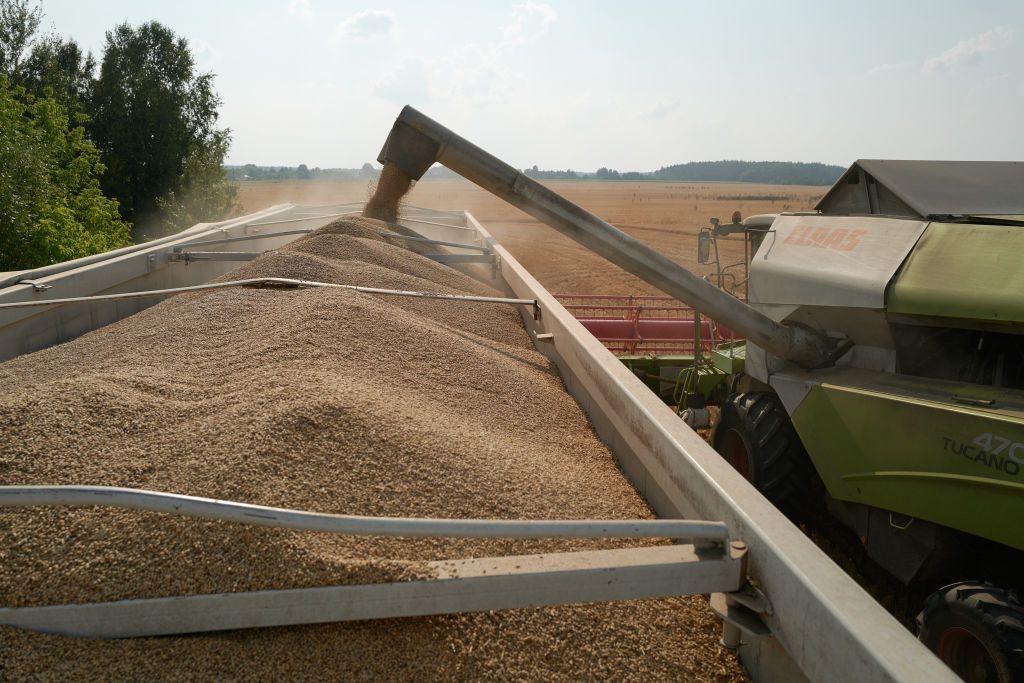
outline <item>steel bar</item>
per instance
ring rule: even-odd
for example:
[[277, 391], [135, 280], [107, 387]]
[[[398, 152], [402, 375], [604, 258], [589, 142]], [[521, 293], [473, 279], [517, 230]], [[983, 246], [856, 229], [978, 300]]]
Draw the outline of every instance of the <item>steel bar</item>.
[[321, 211], [331, 209], [338, 209], [344, 207], [348, 207], [363, 206], [366, 202], [359, 201], [355, 202], [350, 202], [321, 205], [305, 205], [301, 204], [295, 205], [294, 211], [298, 212], [305, 211], [311, 212], [317, 210]]
[[176, 252], [195, 247], [216, 245], [243, 241], [247, 241], [303, 234], [307, 234], [313, 231], [315, 228], [307, 228], [303, 229], [289, 230], [270, 233], [260, 233], [227, 238], [201, 241], [188, 243], [174, 247], [174, 251]]
[[447, 264], [470, 263], [494, 263], [495, 257], [489, 254], [453, 254], [431, 253], [422, 255], [440, 263]]
[[417, 237], [404, 235], [397, 233], [392, 233], [380, 233], [382, 237], [385, 237], [402, 240], [441, 246], [446, 246], [489, 253], [491, 251], [490, 247], [456, 242], [430, 239], [423, 237]]
[[61, 506], [98, 506], [140, 510], [253, 525], [343, 534], [386, 536], [470, 538], [670, 538], [689, 541], [711, 541], [723, 544], [728, 540], [728, 528], [720, 522], [676, 520], [514, 520], [371, 517], [310, 512], [129, 488], [94, 486], [0, 486], [0, 507]]
[[706, 554], [684, 545], [443, 561], [430, 563], [427, 568], [438, 578], [404, 582], [168, 597], [98, 603], [0, 609], [0, 625], [72, 636], [99, 638], [145, 637], [302, 624], [446, 614], [581, 603], [656, 598], [691, 594], [730, 593], [739, 589], [744, 581], [743, 552]]
[[175, 250], [167, 253], [170, 259], [176, 261], [208, 260], [215, 261], [251, 261], [261, 256], [263, 252], [244, 252], [222, 251], [191, 251], [185, 250], [181, 251]]
[[269, 286], [299, 288], [334, 288], [352, 290], [360, 293], [459, 301], [536, 306], [536, 300], [498, 297], [492, 297], [385, 289], [285, 278], [267, 277], [156, 290], [42, 300], [0, 303], [0, 310], [5, 309], [80, 303], [170, 295], [178, 293], [236, 287]]
[[360, 214], [363, 212], [361, 211], [354, 211], [339, 213], [312, 216], [290, 219], [258, 223], [250, 223], [246, 224], [246, 227], [256, 227], [270, 225], [274, 225], [307, 221], [344, 216], [349, 215]]
[[400, 217], [399, 222], [411, 222], [437, 226], [468, 231], [473, 231], [473, 228], [448, 224], [444, 223], [419, 219], [408, 217]]
[[804, 367], [817, 367], [830, 363], [836, 344], [818, 331], [782, 325], [700, 278], [666, 257], [537, 182], [413, 108], [406, 105], [400, 114], [378, 158], [381, 163], [390, 163], [417, 181], [433, 163], [438, 162], [548, 225], [661, 290], [699, 309], [710, 317], [744, 333], [747, 338], [778, 356], [791, 360]]

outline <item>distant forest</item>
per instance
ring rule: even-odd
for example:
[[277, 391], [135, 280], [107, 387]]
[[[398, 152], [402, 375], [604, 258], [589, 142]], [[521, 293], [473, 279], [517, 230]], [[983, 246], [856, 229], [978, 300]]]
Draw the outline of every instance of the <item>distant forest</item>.
[[[658, 181], [717, 182], [740, 182], [787, 185], [832, 185], [846, 169], [840, 166], [817, 163], [789, 162], [757, 162], [724, 160], [696, 162], [667, 166], [651, 172], [623, 172], [603, 167], [594, 172], [566, 170], [541, 170], [536, 165], [523, 171], [527, 176], [540, 180]], [[330, 168], [309, 168], [304, 164], [294, 167], [271, 167], [251, 165], [226, 167], [228, 178], [235, 181], [258, 180], [303, 180], [314, 179], [337, 180], [374, 179], [379, 173], [379, 168], [367, 163], [358, 169]], [[459, 177], [447, 168], [435, 166], [424, 175], [427, 180]]]
[[536, 166], [524, 171], [526, 175], [538, 179], [621, 180], [633, 181], [654, 180], [658, 181], [727, 182], [741, 182], [788, 185], [831, 185], [843, 174], [845, 167], [817, 163], [789, 162], [756, 162], [732, 160], [692, 162], [667, 166], [652, 172], [620, 172], [614, 169], [600, 168], [596, 172], [554, 171], [539, 170]]

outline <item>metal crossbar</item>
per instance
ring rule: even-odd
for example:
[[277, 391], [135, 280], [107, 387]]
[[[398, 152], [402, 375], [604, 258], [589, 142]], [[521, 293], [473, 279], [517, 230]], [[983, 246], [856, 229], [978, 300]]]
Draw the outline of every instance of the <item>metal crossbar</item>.
[[367, 294], [435, 299], [442, 300], [533, 306], [536, 315], [537, 309], [537, 300], [466, 295], [386, 289], [276, 277], [266, 277], [165, 289], [54, 299], [0, 303], [0, 310], [31, 307], [139, 298], [154, 296], [164, 296], [178, 293], [236, 287], [330, 288], [345, 289]]
[[138, 489], [100, 486], [0, 486], [0, 507], [66, 506], [98, 506], [140, 510], [253, 525], [343, 534], [386, 536], [470, 538], [671, 538], [687, 542], [706, 541], [721, 545], [728, 541], [728, 528], [721, 522], [676, 520], [516, 520], [371, 517], [310, 512]]
[[737, 591], [744, 584], [744, 552], [729, 548], [710, 553], [685, 544], [651, 547], [453, 560], [427, 563], [420, 568], [435, 578], [387, 583], [211, 594], [36, 607], [0, 608], [0, 624], [49, 633], [96, 638], [142, 637], [316, 623], [459, 613], [589, 602], [600, 602]]
[[411, 222], [438, 226], [460, 230], [475, 232], [475, 228], [463, 226], [459, 226], [450, 224], [407, 217], [400, 217], [398, 222]]
[[223, 251], [178, 251], [168, 252], [168, 258], [172, 261], [179, 261], [186, 262], [198, 260], [217, 261], [253, 261], [265, 252], [245, 252]]
[[435, 253], [424, 254], [422, 255], [438, 263], [447, 264], [478, 263], [495, 263], [495, 256], [488, 254], [455, 254]]
[[177, 252], [195, 247], [216, 245], [237, 242], [272, 238], [292, 235], [307, 234], [313, 231], [315, 228], [305, 228], [303, 229], [290, 230], [268, 233], [260, 233], [235, 237], [201, 241], [197, 242], [192, 242], [174, 247], [172, 251]]
[[453, 247], [462, 249], [479, 251], [485, 253], [491, 253], [490, 247], [463, 243], [431, 239], [423, 237], [417, 237], [404, 235], [397, 233], [384, 232], [379, 234], [383, 237], [428, 244]]

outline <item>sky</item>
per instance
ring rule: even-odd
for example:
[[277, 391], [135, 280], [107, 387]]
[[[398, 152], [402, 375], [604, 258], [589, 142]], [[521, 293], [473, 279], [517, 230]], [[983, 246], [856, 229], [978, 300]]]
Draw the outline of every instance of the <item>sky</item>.
[[408, 103], [516, 167], [589, 171], [602, 167], [644, 171], [686, 161], [723, 159], [811, 161], [848, 165], [859, 158], [1024, 160], [1024, 1], [862, 0], [857, 2], [581, 0], [470, 1], [184, 0], [42, 0], [45, 26], [101, 56], [106, 32], [120, 22], [161, 21], [190, 42], [201, 70], [216, 73], [215, 86], [223, 100], [220, 124], [232, 130], [231, 164], [355, 167], [374, 160], [400, 108]]

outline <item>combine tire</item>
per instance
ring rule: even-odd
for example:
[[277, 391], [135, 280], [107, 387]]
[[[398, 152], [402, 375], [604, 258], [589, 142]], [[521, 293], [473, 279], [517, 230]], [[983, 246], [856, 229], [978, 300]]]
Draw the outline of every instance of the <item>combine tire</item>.
[[771, 502], [793, 520], [807, 514], [816, 480], [812, 467], [787, 412], [778, 397], [770, 393], [745, 393], [732, 396], [723, 404], [720, 417], [712, 439], [713, 446], [727, 461]]
[[930, 595], [917, 619], [920, 640], [959, 676], [969, 683], [994, 681], [1005, 683], [1024, 680], [1024, 608], [1011, 592], [986, 583], [964, 582], [947, 586]]

